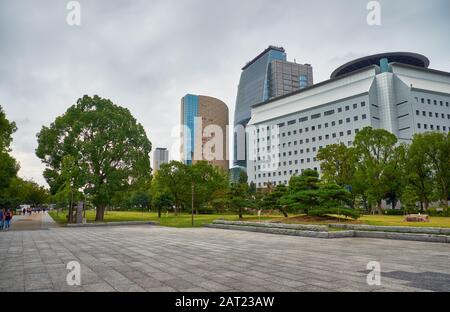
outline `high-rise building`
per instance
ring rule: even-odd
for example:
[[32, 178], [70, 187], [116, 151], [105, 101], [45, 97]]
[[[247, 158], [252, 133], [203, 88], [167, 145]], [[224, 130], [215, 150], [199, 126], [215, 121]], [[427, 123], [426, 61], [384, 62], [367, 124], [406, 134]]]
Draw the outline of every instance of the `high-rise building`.
[[[270, 46], [242, 68], [242, 72], [238, 88], [235, 111], [234, 122], [234, 127], [242, 126], [246, 126], [251, 117], [251, 107], [256, 104], [261, 103], [270, 99], [281, 96], [312, 85], [313, 83], [313, 74], [311, 65], [307, 64], [298, 64], [294, 62], [288, 62], [285, 50], [281, 47]], [[236, 131], [234, 137], [234, 166], [246, 167], [245, 139], [242, 131]]]
[[450, 132], [450, 73], [427, 68], [430, 61], [423, 55], [401, 52], [373, 55], [352, 61], [342, 66], [333, 72], [331, 79], [285, 96], [268, 101], [252, 107], [252, 117], [248, 124], [249, 133], [248, 146], [249, 155], [247, 165], [249, 182], [253, 181], [259, 188], [269, 184], [287, 184], [292, 176], [300, 174], [306, 169], [320, 170], [320, 163], [316, 157], [320, 149], [331, 144], [341, 143], [351, 147], [357, 133], [365, 127], [384, 129], [396, 135], [400, 142], [410, 143], [414, 134], [429, 131]]
[[157, 172], [160, 168], [162, 164], [167, 164], [169, 161], [169, 151], [165, 148], [156, 148], [156, 149], [153, 154], [153, 172]]
[[215, 98], [206, 96], [188, 94], [181, 99], [181, 124], [183, 128], [181, 132], [181, 160], [186, 164], [191, 164], [197, 161], [207, 161], [213, 165], [222, 168], [227, 171], [229, 167], [228, 154], [228, 135], [229, 113], [227, 105], [223, 102]]

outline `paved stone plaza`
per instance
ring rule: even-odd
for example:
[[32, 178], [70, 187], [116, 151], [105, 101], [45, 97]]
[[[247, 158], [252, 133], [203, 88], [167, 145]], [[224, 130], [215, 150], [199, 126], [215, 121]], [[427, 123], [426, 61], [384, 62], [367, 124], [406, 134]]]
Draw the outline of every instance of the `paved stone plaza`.
[[[128, 226], [130, 227], [58, 228], [4, 232], [0, 233], [0, 291], [274, 291], [281, 292], [304, 291], [450, 291], [450, 248], [448, 244], [353, 238], [327, 240], [204, 228], [194, 229], [180, 229], [155, 226]], [[366, 266], [369, 261], [380, 261], [382, 271], [382, 286], [368, 286], [366, 282], [367, 271]], [[73, 260], [81, 262], [81, 286], [68, 286], [66, 282], [66, 264]]]

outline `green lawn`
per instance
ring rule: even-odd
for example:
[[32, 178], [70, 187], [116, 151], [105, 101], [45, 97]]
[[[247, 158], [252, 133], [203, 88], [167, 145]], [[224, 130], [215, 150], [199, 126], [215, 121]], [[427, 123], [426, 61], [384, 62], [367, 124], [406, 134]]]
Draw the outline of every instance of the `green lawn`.
[[[378, 226], [396, 226], [419, 227], [435, 227], [450, 228], [450, 217], [430, 217], [430, 222], [408, 222], [404, 221], [405, 216], [372, 215], [371, 215], [365, 215], [356, 220], [355, 220], [341, 216], [341, 221], [350, 224], [362, 224]], [[295, 218], [291, 218], [285, 219], [283, 218], [279, 220], [284, 223], [292, 223], [309, 224], [326, 225], [330, 223], [338, 223], [338, 220], [329, 221], [307, 222], [300, 222], [295, 220]], [[333, 215], [333, 217], [337, 217], [337, 215]]]
[[[132, 221], [155, 221], [164, 226], [184, 228], [191, 227], [191, 214], [182, 214], [175, 216], [174, 214], [164, 215], [159, 220], [156, 212], [148, 212], [108, 211], [105, 215], [105, 222]], [[399, 226], [422, 227], [441, 227], [450, 228], [450, 217], [430, 217], [430, 222], [426, 223], [413, 223], [404, 221], [404, 216], [368, 215], [364, 215], [355, 223], [362, 224], [385, 226]], [[211, 215], [195, 215], [194, 227], [200, 227], [206, 224], [209, 224], [218, 219], [233, 221], [239, 220], [238, 216], [234, 214], [215, 214]], [[286, 220], [280, 216], [264, 216], [260, 217], [248, 215], [244, 217], [244, 221], [260, 221], [276, 220], [288, 223], [306, 223], [293, 220]], [[49, 213], [57, 223], [63, 224], [66, 223], [65, 217], [67, 212], [61, 212], [57, 215], [54, 211]], [[88, 222], [94, 222], [95, 218], [95, 211], [88, 211], [86, 213]], [[326, 222], [307, 222], [307, 224], [326, 224]]]
[[375, 215], [365, 215], [358, 220], [363, 222], [362, 223], [370, 225], [381, 226], [399, 226], [422, 227], [439, 227], [450, 228], [450, 217], [430, 217], [430, 222], [422, 222], [418, 223], [414, 222], [404, 222], [405, 216], [397, 216]]
[[[163, 226], [183, 228], [187, 227], [191, 227], [191, 214], [181, 214], [177, 216], [170, 214], [167, 217], [164, 213], [159, 220], [157, 213], [149, 212], [141, 213], [143, 212], [125, 211], [109, 211], [105, 213], [104, 221], [107, 222], [132, 221], [154, 221], [159, 222], [159, 224]], [[206, 224], [209, 224], [218, 219], [222, 219], [231, 221], [235, 221], [239, 220], [238, 216], [233, 214], [219, 215], [221, 214], [215, 214], [211, 215], [198, 215], [194, 216], [194, 227], [200, 227]], [[50, 212], [50, 214], [55, 221], [61, 224], [66, 224], [66, 216], [67, 212], [61, 212], [57, 215], [55, 211]], [[258, 216], [244, 216], [244, 221], [272, 220], [278, 217], [275, 216], [258, 218]], [[95, 218], [95, 211], [86, 211], [87, 222], [94, 222]]]

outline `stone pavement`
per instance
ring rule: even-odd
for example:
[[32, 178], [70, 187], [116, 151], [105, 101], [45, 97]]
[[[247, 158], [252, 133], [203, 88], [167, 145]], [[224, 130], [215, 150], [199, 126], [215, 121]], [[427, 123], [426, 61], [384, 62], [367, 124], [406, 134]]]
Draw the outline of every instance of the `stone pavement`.
[[[305, 291], [450, 291], [450, 247], [446, 244], [359, 238], [347, 238], [335, 240], [327, 240], [205, 228], [191, 229], [180, 229], [155, 226], [131, 226], [125, 227], [90, 228], [52, 228], [45, 230], [0, 232], [0, 291], [231, 291], [271, 291], [282, 292]], [[366, 267], [369, 261], [380, 261], [382, 271], [381, 286], [368, 286], [366, 282], [367, 272]], [[75, 260], [81, 263], [81, 286], [68, 286], [66, 282], [67, 263]]]
[[34, 230], [45, 229], [54, 227], [58, 226], [54, 220], [46, 213], [40, 212], [42, 213], [33, 213], [30, 215], [14, 215], [12, 221], [11, 226], [11, 230], [15, 231], [20, 230]]

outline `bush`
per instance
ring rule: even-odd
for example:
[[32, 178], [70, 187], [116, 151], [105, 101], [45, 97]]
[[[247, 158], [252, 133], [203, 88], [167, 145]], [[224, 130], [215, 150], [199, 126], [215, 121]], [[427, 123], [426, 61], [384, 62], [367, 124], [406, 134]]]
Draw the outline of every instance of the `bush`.
[[209, 206], [205, 206], [205, 207], [200, 208], [197, 210], [199, 215], [200, 214], [211, 215], [216, 213], [216, 211], [213, 207]]
[[360, 215], [359, 211], [353, 209], [345, 208], [316, 208], [308, 211], [308, 215], [313, 216], [324, 216], [332, 214], [337, 214], [342, 215], [346, 217], [349, 217], [356, 220], [360, 217]]
[[449, 215], [449, 214], [448, 210], [445, 210], [445, 207], [443, 210], [439, 210], [438, 212], [437, 208], [429, 208], [425, 213], [429, 215], [429, 216], [442, 217], [448, 217]]
[[405, 211], [402, 209], [385, 209], [387, 210], [383, 210], [383, 214], [385, 215], [396, 216], [400, 216], [405, 215]]

